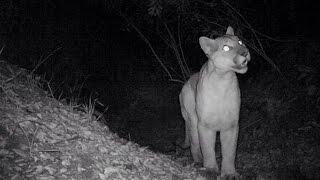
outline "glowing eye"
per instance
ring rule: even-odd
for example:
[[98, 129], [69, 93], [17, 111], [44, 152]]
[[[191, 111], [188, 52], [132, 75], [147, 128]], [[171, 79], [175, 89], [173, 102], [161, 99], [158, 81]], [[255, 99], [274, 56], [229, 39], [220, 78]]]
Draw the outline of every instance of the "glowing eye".
[[232, 48], [226, 45], [224, 47], [223, 45], [223, 50], [226, 51], [230, 51], [231, 49]]
[[238, 41], [238, 42], [241, 46], [243, 44], [241, 40]]

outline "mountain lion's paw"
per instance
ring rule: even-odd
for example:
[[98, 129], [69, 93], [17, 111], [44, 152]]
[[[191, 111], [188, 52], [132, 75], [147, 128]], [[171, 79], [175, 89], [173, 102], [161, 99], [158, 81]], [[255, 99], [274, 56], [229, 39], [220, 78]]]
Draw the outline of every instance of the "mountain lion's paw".
[[233, 174], [229, 174], [221, 175], [221, 176], [219, 180], [241, 180], [241, 176], [237, 173], [231, 173]]
[[199, 168], [199, 174], [203, 177], [208, 180], [217, 180], [219, 173], [219, 171], [215, 169], [206, 168], [202, 167], [203, 168]]

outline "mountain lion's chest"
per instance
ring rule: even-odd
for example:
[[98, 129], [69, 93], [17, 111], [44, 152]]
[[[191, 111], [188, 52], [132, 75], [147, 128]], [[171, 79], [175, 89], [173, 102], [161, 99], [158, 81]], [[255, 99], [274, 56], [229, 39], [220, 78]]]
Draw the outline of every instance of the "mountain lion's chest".
[[198, 93], [196, 99], [196, 106], [197, 114], [199, 118], [199, 123], [203, 123], [212, 128], [223, 129], [227, 128], [231, 125], [238, 122], [240, 106], [240, 91], [238, 85], [237, 79], [232, 79], [231, 81], [223, 82], [205, 83], [200, 80], [198, 83], [197, 88]]

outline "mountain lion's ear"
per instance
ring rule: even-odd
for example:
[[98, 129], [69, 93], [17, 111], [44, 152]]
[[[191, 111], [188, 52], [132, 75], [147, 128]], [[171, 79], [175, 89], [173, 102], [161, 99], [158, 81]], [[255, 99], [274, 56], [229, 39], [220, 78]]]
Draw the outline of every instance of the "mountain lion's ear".
[[214, 40], [203, 36], [199, 38], [199, 42], [202, 49], [206, 55], [209, 55], [214, 52], [218, 49], [218, 47], [215, 42], [215, 40]]
[[226, 33], [228, 35], [234, 35], [234, 31], [232, 27], [230, 26], [228, 26]]

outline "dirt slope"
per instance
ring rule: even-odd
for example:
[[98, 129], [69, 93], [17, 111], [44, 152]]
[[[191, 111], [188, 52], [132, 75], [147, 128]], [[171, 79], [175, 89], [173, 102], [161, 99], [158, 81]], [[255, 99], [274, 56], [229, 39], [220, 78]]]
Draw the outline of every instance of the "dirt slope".
[[50, 93], [45, 92], [40, 86], [35, 76], [24, 70], [9, 64], [4, 61], [0, 61], [0, 175], [0, 179], [10, 179], [14, 180], [25, 179], [69, 179], [75, 179], [79, 180], [84, 179], [152, 179], [197, 179], [197, 173], [191, 166], [183, 167], [177, 163], [172, 161], [169, 156], [154, 153], [147, 149], [121, 139], [116, 135], [110, 132], [108, 128], [103, 126], [92, 117], [85, 113], [77, 110], [69, 105], [60, 102], [53, 98], [50, 98]]

